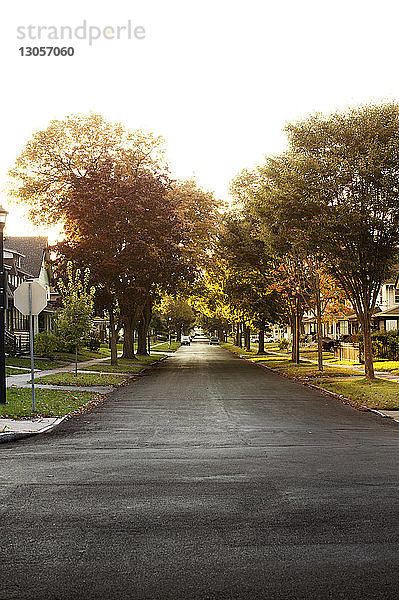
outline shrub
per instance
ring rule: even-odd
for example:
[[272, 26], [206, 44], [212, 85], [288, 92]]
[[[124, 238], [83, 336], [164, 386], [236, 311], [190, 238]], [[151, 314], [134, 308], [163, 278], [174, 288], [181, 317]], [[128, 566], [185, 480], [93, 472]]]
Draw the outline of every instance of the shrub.
[[34, 341], [34, 353], [37, 355], [42, 357], [53, 358], [55, 353], [62, 350], [63, 342], [59, 337], [54, 334], [50, 332], [45, 331], [36, 335]]
[[90, 350], [94, 352], [98, 352], [100, 348], [101, 344], [101, 343], [100, 339], [96, 336], [95, 335], [91, 335], [88, 341], [88, 346]]
[[278, 343], [279, 347], [280, 350], [284, 351], [288, 349], [289, 342], [288, 341], [286, 338], [282, 338]]

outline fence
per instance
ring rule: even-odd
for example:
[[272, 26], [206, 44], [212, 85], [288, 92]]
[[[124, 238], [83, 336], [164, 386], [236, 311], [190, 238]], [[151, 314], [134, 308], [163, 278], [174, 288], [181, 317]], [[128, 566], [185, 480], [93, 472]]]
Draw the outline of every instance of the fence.
[[[399, 361], [399, 344], [396, 340], [387, 338], [385, 339], [372, 339], [372, 350], [374, 359], [391, 360]], [[364, 355], [363, 345], [361, 342], [360, 347], [360, 355], [362, 359]]]
[[335, 356], [340, 360], [346, 360], [356, 362], [360, 362], [360, 349], [359, 344], [351, 343], [347, 343], [341, 342], [335, 350]]

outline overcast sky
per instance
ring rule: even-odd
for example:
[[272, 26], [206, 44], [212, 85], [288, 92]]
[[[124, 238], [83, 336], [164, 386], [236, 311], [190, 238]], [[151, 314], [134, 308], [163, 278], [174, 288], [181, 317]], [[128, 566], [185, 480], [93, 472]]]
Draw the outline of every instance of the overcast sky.
[[[230, 181], [241, 169], [259, 163], [264, 155], [281, 151], [286, 146], [282, 130], [285, 123], [315, 111], [329, 111], [364, 102], [399, 98], [398, 38], [399, 6], [396, 0], [365, 1], [265, 0], [204, 0], [197, 2], [186, 0], [114, 0], [107, 2], [72, 0], [65, 2], [23, 0], [13, 3], [2, 3], [1, 37], [2, 65], [0, 176], [3, 203], [9, 210], [8, 233], [14, 236], [36, 232], [7, 197], [7, 171], [34, 130], [45, 128], [52, 118], [62, 118], [68, 113], [93, 111], [101, 113], [108, 119], [122, 121], [130, 128], [146, 128], [166, 137], [172, 174], [179, 177], [195, 176], [200, 184], [226, 200]], [[39, 41], [17, 40], [17, 28], [32, 25], [78, 27], [85, 19], [88, 26], [125, 26], [129, 18], [133, 26], [145, 26], [146, 38], [142, 40], [100, 40], [90, 45], [84, 40], [62, 44], [53, 40], [52, 45], [74, 45], [74, 57], [21, 57], [18, 49], [23, 45], [40, 45]]]

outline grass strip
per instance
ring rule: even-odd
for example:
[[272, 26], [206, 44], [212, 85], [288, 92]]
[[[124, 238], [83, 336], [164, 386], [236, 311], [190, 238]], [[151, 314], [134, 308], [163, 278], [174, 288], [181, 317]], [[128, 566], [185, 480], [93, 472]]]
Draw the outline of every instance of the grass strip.
[[14, 375], [26, 375], [30, 373], [30, 370], [26, 369], [27, 370], [18, 369], [14, 369], [11, 367], [7, 367], [6, 365], [6, 371], [5, 369], [6, 374], [6, 378], [7, 377]]
[[181, 343], [175, 341], [171, 343], [171, 347], [169, 349], [169, 345], [168, 342], [161, 343], [160, 345], [156, 344], [155, 344], [150, 348], [153, 350], [159, 352], [173, 352], [177, 350], [181, 345]]
[[317, 385], [343, 396], [349, 400], [350, 404], [356, 408], [364, 406], [374, 409], [391, 410], [399, 410], [399, 384], [381, 379], [367, 380], [363, 378], [359, 380], [346, 380], [334, 381], [322, 378], [317, 381]]
[[42, 377], [35, 377], [35, 383], [64, 386], [79, 386], [83, 387], [96, 386], [106, 386], [117, 387], [128, 378], [126, 376], [114, 374], [88, 373], [78, 373], [75, 377], [75, 374], [70, 372], [63, 372], [52, 374]]
[[25, 418], [29, 418], [33, 416], [50, 417], [60, 417], [73, 412], [83, 412], [103, 399], [102, 395], [97, 394], [90, 392], [82, 392], [59, 390], [36, 389], [36, 413], [32, 416], [31, 393], [30, 388], [22, 388], [12, 387], [7, 389], [7, 404], [0, 404], [0, 416], [3, 418], [13, 418], [18, 419]]
[[[42, 359], [34, 358], [34, 369], [47, 370], [64, 367], [69, 364], [69, 361], [63, 360], [58, 360]], [[25, 368], [30, 371], [30, 357], [24, 358], [6, 358], [6, 366], [9, 367], [13, 367], [13, 366]], [[24, 371], [20, 371], [21, 374]]]
[[119, 373], [125, 373], [134, 374], [140, 372], [143, 368], [149, 364], [159, 360], [167, 355], [152, 354], [148, 356], [139, 356], [135, 359], [118, 359], [118, 365], [115, 366], [110, 364], [110, 360], [104, 361], [103, 362], [85, 367], [85, 370], [89, 371]]
[[307, 362], [299, 363], [299, 365], [284, 357], [272, 357], [268, 359], [259, 357], [259, 358], [252, 359], [252, 362], [257, 362], [275, 370], [285, 375], [301, 380], [308, 380], [320, 378], [321, 376], [336, 377], [361, 376], [358, 370], [348, 368], [331, 366], [324, 366], [323, 371], [320, 372], [317, 364], [311, 364]]

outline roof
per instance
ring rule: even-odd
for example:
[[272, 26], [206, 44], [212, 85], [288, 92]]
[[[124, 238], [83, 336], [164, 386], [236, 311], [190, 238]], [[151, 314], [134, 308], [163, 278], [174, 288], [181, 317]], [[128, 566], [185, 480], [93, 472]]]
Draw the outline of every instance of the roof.
[[380, 318], [388, 317], [386, 318], [393, 317], [399, 317], [399, 305], [397, 305], [388, 310], [383, 311], [377, 316]]
[[21, 262], [21, 268], [34, 278], [39, 278], [40, 273], [43, 262], [43, 256], [48, 247], [48, 238], [44, 236], [19, 236], [17, 237], [5, 237], [4, 242], [4, 248], [10, 250], [20, 253], [22, 255]]
[[[356, 321], [359, 319], [358, 318], [355, 312], [353, 312], [338, 320]], [[379, 307], [375, 307], [372, 312], [371, 318], [375, 318], [380, 316], [381, 312], [381, 310]]]

